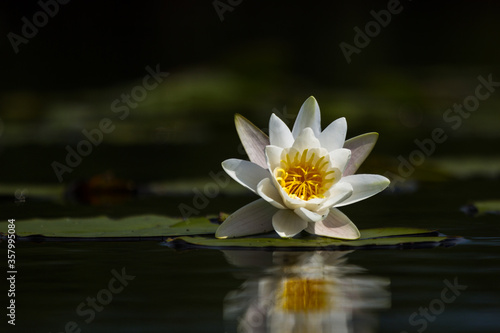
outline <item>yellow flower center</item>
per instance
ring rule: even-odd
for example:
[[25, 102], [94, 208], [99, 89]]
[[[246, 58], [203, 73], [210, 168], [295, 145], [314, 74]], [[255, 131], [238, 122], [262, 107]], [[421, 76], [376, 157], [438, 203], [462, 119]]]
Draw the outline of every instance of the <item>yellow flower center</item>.
[[291, 278], [284, 281], [283, 286], [283, 291], [281, 295], [280, 306], [284, 311], [303, 312], [311, 312], [325, 310], [328, 306], [328, 295], [331, 293], [327, 290], [327, 286], [332, 283], [319, 279], [309, 279]]
[[289, 196], [293, 198], [299, 198], [305, 201], [316, 198], [324, 198], [325, 191], [332, 185], [336, 177], [326, 178], [330, 175], [336, 173], [328, 168], [329, 163], [325, 156], [317, 157], [315, 153], [310, 154], [309, 159], [307, 159], [308, 148], [301, 153], [296, 152], [292, 159], [289, 153], [285, 154], [285, 159], [280, 160], [280, 167], [275, 170], [275, 175], [276, 179], [280, 185]]

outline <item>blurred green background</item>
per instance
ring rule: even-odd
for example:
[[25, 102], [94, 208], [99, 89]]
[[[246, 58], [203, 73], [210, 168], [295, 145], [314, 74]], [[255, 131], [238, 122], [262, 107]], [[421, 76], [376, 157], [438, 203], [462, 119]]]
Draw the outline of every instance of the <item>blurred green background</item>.
[[[141, 183], [207, 178], [210, 171], [219, 172], [222, 159], [242, 156], [233, 122], [233, 113], [240, 113], [262, 128], [267, 127], [269, 116], [277, 111], [290, 125], [305, 98], [314, 94], [322, 108], [323, 126], [344, 115], [349, 125], [348, 138], [371, 130], [380, 132], [380, 139], [363, 171], [400, 175], [400, 156], [406, 160], [417, 147], [414, 141], [428, 139], [435, 128], [443, 128], [448, 138], [405, 179], [437, 180], [468, 177], [498, 178], [500, 167], [500, 116], [500, 91], [493, 92], [454, 129], [443, 117], [447, 110], [474, 93], [480, 76], [500, 82], [500, 38], [499, 3], [490, 1], [400, 1], [313, 2], [293, 1], [220, 1], [71, 1], [66, 4], [48, 1], [52, 17], [39, 13], [45, 11], [38, 1], [3, 1], [0, 5], [1, 54], [2, 74], [0, 78], [0, 178], [4, 199], [10, 202], [16, 198], [15, 192], [30, 187], [17, 184], [48, 184], [65, 186], [111, 171], [116, 178]], [[110, 119], [114, 130], [103, 134], [102, 141], [69, 172], [63, 173], [61, 185], [54, 169], [54, 161], [65, 165], [68, 145], [74, 149], [85, 137], [81, 132], [96, 129], [104, 118]], [[115, 112], [112, 105], [117, 99], [120, 107], [127, 104], [121, 98], [142, 86], [148, 67], [169, 73], [155, 89], [145, 90], [147, 95], [126, 113]], [[355, 47], [356, 29], [364, 30], [389, 7], [397, 9], [378, 30], [372, 30], [368, 41], [346, 60], [339, 44], [347, 43]], [[26, 20], [40, 22], [36, 34], [19, 42], [26, 30]]]

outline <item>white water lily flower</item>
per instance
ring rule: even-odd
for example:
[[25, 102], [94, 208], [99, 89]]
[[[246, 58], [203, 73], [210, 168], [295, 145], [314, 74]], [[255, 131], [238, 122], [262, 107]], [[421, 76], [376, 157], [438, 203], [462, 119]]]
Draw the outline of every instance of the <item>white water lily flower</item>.
[[303, 103], [291, 132], [282, 120], [272, 114], [269, 125], [269, 137], [242, 116], [236, 115], [235, 122], [238, 133], [250, 160], [229, 159], [222, 163], [224, 170], [234, 179], [260, 196], [261, 198], [241, 208], [227, 218], [216, 231], [216, 238], [223, 238], [245, 236], [274, 230], [282, 237], [292, 237], [304, 230], [312, 234], [343, 239], [357, 239], [360, 235], [359, 231], [349, 218], [335, 207], [344, 206], [371, 197], [386, 188], [390, 182], [385, 176], [367, 174], [353, 175], [371, 151], [378, 137], [378, 133], [368, 133], [345, 141], [347, 126], [345, 118], [339, 118], [322, 131], [320, 123], [320, 109], [314, 97], [310, 97]]

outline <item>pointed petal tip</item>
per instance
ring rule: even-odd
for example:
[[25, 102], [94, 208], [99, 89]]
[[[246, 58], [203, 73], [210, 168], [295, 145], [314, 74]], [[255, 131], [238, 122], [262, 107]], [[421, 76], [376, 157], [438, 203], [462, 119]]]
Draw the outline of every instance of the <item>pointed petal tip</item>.
[[339, 119], [339, 120], [343, 125], [343, 126], [346, 130], [347, 133], [347, 121], [346, 117], [341, 117], [337, 119]]
[[319, 107], [317, 100], [314, 96], [311, 96], [309, 97], [304, 101], [303, 106], [311, 105], [311, 106], [315, 107]]
[[239, 114], [235, 114], [234, 120], [236, 129], [239, 137], [244, 148], [250, 160], [254, 163], [262, 167], [267, 167], [265, 158], [264, 151], [265, 146], [269, 144], [269, 137], [264, 133], [255, 125], [250, 121], [243, 116]]
[[273, 113], [270, 118], [269, 125], [269, 144], [277, 146], [282, 148], [286, 148], [291, 147], [294, 141], [294, 138], [289, 128], [277, 115]]
[[234, 116], [234, 121], [237, 128], [238, 128], [238, 127], [242, 121], [248, 121], [245, 117], [238, 113], [235, 113]]
[[316, 137], [314, 136], [314, 132], [312, 128], [311, 127], [307, 127], [303, 129], [299, 134], [299, 136], [302, 135], [307, 136], [313, 138], [311, 137]]
[[361, 235], [359, 229], [358, 230], [356, 226], [355, 230], [353, 230], [354, 234], [353, 235], [343, 236], [345, 237], [340, 239], [353, 240], [359, 239]]
[[218, 239], [226, 239], [228, 236], [221, 233], [221, 229], [222, 223], [217, 229], [215, 233], [215, 237]]
[[268, 169], [249, 161], [237, 159], [233, 158], [234, 159], [229, 159], [222, 162], [222, 167], [227, 174], [236, 181], [245, 187], [256, 193], [256, 188], [259, 182], [263, 179], [271, 177], [271, 175]]
[[221, 165], [225, 172], [228, 173], [228, 172], [234, 164], [235, 163], [240, 160], [233, 158], [229, 158], [231, 159], [227, 159], [221, 162]]
[[304, 128], [308, 127], [312, 128], [317, 137], [321, 132], [321, 118], [319, 105], [314, 97], [310, 96], [309, 98], [305, 100], [300, 109], [292, 129], [292, 134], [295, 139]]
[[373, 137], [373, 139], [375, 142], [376, 144], [376, 140], [377, 141], [379, 137], [379, 133], [377, 132], [369, 132], [362, 134], [357, 137], [360, 137], [369, 136]]
[[[348, 231], [346, 233], [345, 229], [341, 234], [334, 234], [336, 233], [328, 234], [324, 234], [320, 235], [320, 236], [338, 239], [347, 240], [355, 240], [359, 239], [361, 235], [357, 227], [353, 224], [351, 226], [352, 228]], [[348, 233], [351, 232], [351, 234]]]
[[235, 113], [234, 116], [235, 122], [236, 120], [241, 121], [241, 120], [246, 121], [250, 123], [251, 123], [246, 117], [239, 113]]
[[381, 176], [384, 178], [385, 178], [382, 182], [384, 185], [385, 183], [385, 187], [384, 189], [388, 187], [389, 186], [391, 182], [390, 179], [386, 178], [388, 177]]
[[383, 188], [384, 189], [388, 186], [390, 185], [391, 181], [387, 177], [380, 175], [375, 175], [379, 177], [379, 183]]
[[341, 202], [335, 205], [335, 207], [340, 207], [344, 206], [360, 201], [364, 200], [381, 192], [390, 185], [390, 180], [384, 176], [373, 174], [357, 174], [343, 177], [339, 182], [344, 182], [352, 184], [354, 190], [352, 196]]
[[229, 236], [224, 236], [218, 235], [216, 232], [215, 237], [218, 239], [227, 239], [228, 237]]
[[229, 159], [224, 160], [222, 163], [221, 161], [221, 166], [225, 169], [227, 167]]

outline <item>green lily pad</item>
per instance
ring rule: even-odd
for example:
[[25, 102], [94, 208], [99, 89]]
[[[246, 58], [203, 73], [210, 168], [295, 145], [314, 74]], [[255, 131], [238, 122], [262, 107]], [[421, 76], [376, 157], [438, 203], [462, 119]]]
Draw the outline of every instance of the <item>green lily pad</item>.
[[[378, 228], [361, 230], [361, 238], [357, 240], [342, 240], [323, 237], [309, 236], [304, 238], [282, 239], [262, 236], [258, 238], [218, 239], [213, 236], [218, 226], [206, 217], [201, 217], [183, 220], [165, 216], [151, 215], [144, 215], [115, 219], [103, 216], [86, 218], [36, 219], [16, 221], [16, 235], [22, 239], [30, 239], [35, 238], [64, 240], [71, 239], [83, 239], [90, 240], [94, 239], [141, 240], [142, 238], [163, 240], [168, 237], [164, 244], [171, 247], [232, 248], [246, 248], [315, 249], [319, 248], [332, 249], [344, 249], [380, 247], [432, 247], [442, 245], [452, 245], [462, 238], [444, 236], [435, 231], [417, 228]], [[8, 233], [8, 222], [0, 222], [0, 236]]]
[[270, 249], [341, 249], [396, 248], [416, 248], [454, 245], [464, 238], [458, 237], [442, 235], [435, 231], [415, 228], [377, 228], [361, 230], [361, 237], [356, 240], [344, 240], [322, 237], [309, 236], [304, 238], [296, 238], [288, 239], [263, 237], [259, 238], [251, 238], [217, 239], [213, 237], [194, 236], [196, 237], [185, 236], [168, 239], [166, 242], [166, 246], [177, 248], [199, 248], [236, 249], [247, 248]]
[[[205, 217], [192, 218], [187, 220], [182, 220], [165, 216], [151, 215], [145, 215], [141, 216], [135, 216], [118, 219], [113, 219], [105, 216], [80, 218], [40, 219], [36, 219], [16, 221], [16, 236], [31, 236], [38, 235], [48, 237], [102, 238], [111, 237], [155, 237], [189, 235], [214, 234], [218, 226]], [[0, 232], [7, 235], [8, 222], [0, 222]]]

